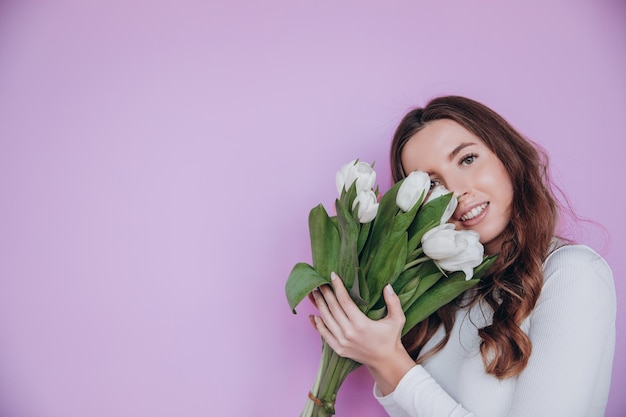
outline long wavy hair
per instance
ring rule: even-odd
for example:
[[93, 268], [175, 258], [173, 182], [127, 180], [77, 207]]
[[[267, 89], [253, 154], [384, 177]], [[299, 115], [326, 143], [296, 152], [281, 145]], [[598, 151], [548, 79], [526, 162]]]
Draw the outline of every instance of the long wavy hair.
[[[393, 180], [397, 182], [406, 176], [401, 163], [401, 153], [408, 140], [428, 123], [435, 120], [448, 119], [453, 120], [478, 137], [503, 162], [513, 187], [513, 197], [510, 220], [502, 235], [503, 244], [496, 261], [478, 285], [475, 295], [470, 302], [486, 302], [493, 310], [493, 323], [477, 330], [481, 339], [480, 349], [486, 371], [500, 379], [516, 376], [526, 367], [532, 348], [530, 339], [520, 328], [521, 323], [528, 317], [535, 305], [540, 294], [543, 282], [542, 265], [548, 255], [558, 222], [559, 205], [553, 193], [548, 173], [547, 155], [539, 146], [524, 137], [499, 115], [488, 107], [471, 99], [457, 96], [444, 96], [432, 100], [423, 108], [416, 108], [406, 114], [395, 131], [391, 147], [390, 157]], [[421, 362], [443, 348], [449, 339], [457, 311], [461, 306], [459, 297], [456, 303], [448, 304], [409, 331], [403, 338], [403, 343], [413, 358]], [[446, 334], [439, 343], [427, 352], [420, 352], [442, 325]]]

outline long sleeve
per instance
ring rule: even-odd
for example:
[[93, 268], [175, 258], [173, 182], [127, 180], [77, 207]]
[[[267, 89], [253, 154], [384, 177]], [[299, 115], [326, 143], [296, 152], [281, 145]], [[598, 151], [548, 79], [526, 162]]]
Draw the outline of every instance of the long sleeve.
[[411, 417], [416, 416], [425, 417], [429, 416], [466, 417], [473, 417], [474, 414], [466, 410], [446, 392], [442, 389], [432, 377], [421, 365], [417, 365], [404, 375], [394, 392], [385, 397], [381, 396], [379, 391], [375, 388], [374, 394], [384, 408], [391, 417]]
[[480, 341], [477, 331], [478, 319], [463, 320], [467, 312], [457, 318], [451, 339], [442, 351], [432, 357], [423, 366], [416, 366], [403, 377], [394, 392], [385, 397], [380, 396], [375, 386], [375, 396], [391, 417], [504, 417], [544, 416], [549, 417], [599, 417], [603, 415], [609, 391], [615, 336], [616, 299], [611, 270], [603, 259], [588, 247], [571, 245], [558, 249], [547, 259], [544, 268], [544, 285], [535, 309], [522, 326], [531, 339], [533, 349], [528, 365], [518, 377], [499, 380], [485, 372], [478, 348]]

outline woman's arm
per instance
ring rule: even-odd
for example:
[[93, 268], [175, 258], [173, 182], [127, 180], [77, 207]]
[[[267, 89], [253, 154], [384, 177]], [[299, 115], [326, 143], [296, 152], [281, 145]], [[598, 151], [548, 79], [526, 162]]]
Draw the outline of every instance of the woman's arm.
[[[517, 378], [512, 398], [473, 398], [472, 412], [477, 416], [489, 415], [489, 403], [495, 401], [506, 401], [501, 406], [508, 409], [507, 417], [545, 416], [554, 417], [603, 417], [609, 390], [615, 337], [616, 298], [611, 270], [601, 257], [585, 246], [566, 246], [555, 251], [546, 262], [544, 270], [544, 286], [540, 297], [530, 317], [522, 326], [528, 334], [532, 343], [532, 352], [527, 366]], [[376, 396], [384, 407], [400, 407], [411, 416], [461, 416], [472, 415], [446, 393], [423, 367], [417, 366], [400, 381], [392, 395], [386, 397]], [[469, 384], [481, 384], [481, 379], [495, 377], [477, 374]], [[477, 391], [469, 386], [466, 390]]]

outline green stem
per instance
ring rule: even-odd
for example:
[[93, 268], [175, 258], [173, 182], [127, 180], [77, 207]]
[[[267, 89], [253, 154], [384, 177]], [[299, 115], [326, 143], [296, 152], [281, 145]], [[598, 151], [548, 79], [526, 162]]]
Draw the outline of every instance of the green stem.
[[[330, 359], [324, 372], [321, 384], [321, 386], [327, 388], [330, 386], [333, 379], [333, 375], [337, 368], [337, 364], [339, 359], [339, 357], [330, 347], [325, 341], [323, 349], [327, 350]], [[320, 396], [326, 393], [324, 392], [320, 392]]]
[[335, 414], [334, 404], [337, 397], [338, 390], [350, 372], [357, 368], [360, 364], [350, 359], [338, 356], [323, 340], [322, 352], [322, 356], [315, 382], [311, 391], [311, 395], [317, 400], [307, 399], [304, 409], [300, 416], [303, 417], [327, 417]]
[[412, 258], [414, 258], [422, 254], [423, 254], [423, 249], [421, 245], [420, 245], [411, 253], [409, 259]]
[[425, 256], [419, 258], [414, 260], [415, 261], [410, 262], [404, 266], [403, 271], [404, 271], [412, 267], [430, 259], [429, 257]]

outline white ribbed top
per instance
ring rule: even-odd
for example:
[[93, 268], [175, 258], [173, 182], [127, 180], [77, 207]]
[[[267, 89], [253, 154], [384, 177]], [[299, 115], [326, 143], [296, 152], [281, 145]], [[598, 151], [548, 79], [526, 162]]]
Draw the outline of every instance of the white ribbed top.
[[[522, 327], [532, 341], [532, 353], [526, 369], [517, 377], [500, 380], [486, 373], [479, 349], [480, 339], [476, 330], [491, 321], [492, 311], [488, 306], [475, 304], [470, 310], [460, 310], [449, 340], [445, 347], [421, 366], [417, 365], [406, 374], [391, 394], [381, 398], [378, 388], [374, 386], [374, 394], [391, 417], [456, 417], [465, 416], [488, 417], [603, 417], [609, 391], [615, 341], [616, 299], [612, 273], [606, 262], [589, 247], [581, 245], [568, 245], [555, 250], [544, 263], [544, 286], [535, 308]], [[443, 336], [441, 328], [425, 348], [429, 349]]]

